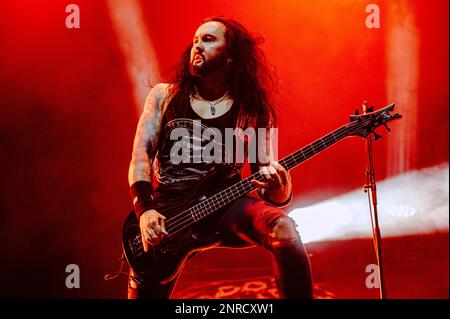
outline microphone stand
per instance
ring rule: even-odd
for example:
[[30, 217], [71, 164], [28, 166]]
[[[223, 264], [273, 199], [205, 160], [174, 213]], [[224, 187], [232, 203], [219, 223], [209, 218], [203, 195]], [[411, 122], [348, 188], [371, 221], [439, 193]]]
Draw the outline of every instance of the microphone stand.
[[[375, 174], [373, 162], [372, 141], [372, 137], [371, 133], [366, 139], [366, 150], [367, 154], [366, 173], [366, 183], [364, 186], [364, 192], [368, 193], [369, 209], [372, 224], [373, 236], [375, 251], [377, 259], [379, 279], [380, 291], [380, 299], [386, 299], [387, 295], [384, 280], [382, 262], [382, 251], [381, 234], [378, 222], [377, 199], [377, 192], [375, 178]], [[365, 101], [363, 105], [363, 111], [366, 115], [367, 107], [367, 101]], [[375, 140], [380, 137], [374, 132]]]

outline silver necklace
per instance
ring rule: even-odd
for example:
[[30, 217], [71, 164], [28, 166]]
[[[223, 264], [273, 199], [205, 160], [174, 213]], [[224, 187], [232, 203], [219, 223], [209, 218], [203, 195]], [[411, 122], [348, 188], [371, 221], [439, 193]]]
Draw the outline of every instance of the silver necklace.
[[228, 95], [226, 92], [225, 95], [216, 102], [212, 103], [210, 101], [206, 100], [205, 100], [210, 106], [211, 115], [214, 116], [216, 112], [216, 110], [215, 105], [219, 104], [221, 102], [227, 97], [228, 97]]

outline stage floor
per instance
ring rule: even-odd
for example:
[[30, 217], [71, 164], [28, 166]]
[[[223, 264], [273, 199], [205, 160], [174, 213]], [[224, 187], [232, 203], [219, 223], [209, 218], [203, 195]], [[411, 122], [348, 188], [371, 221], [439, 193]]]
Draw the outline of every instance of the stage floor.
[[[176, 285], [172, 298], [230, 298], [278, 298], [273, 276], [271, 255], [262, 249], [257, 247], [244, 249], [229, 249], [221, 248], [209, 250], [196, 256], [187, 263]], [[388, 298], [449, 298], [449, 241], [448, 232], [388, 238], [383, 239], [385, 282]], [[379, 298], [379, 289], [366, 287], [366, 281], [374, 282], [367, 278], [372, 274], [366, 271], [367, 266], [376, 263], [372, 239], [351, 239], [334, 241], [313, 242], [306, 245], [311, 261], [313, 273], [315, 298], [328, 298], [347, 299], [352, 298], [372, 299]]]

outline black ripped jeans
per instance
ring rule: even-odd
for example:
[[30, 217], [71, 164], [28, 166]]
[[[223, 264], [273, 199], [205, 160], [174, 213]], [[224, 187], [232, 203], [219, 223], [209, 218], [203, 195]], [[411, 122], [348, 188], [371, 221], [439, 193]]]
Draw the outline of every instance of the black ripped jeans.
[[[281, 298], [287, 298], [306, 299], [313, 298], [313, 289], [310, 262], [304, 246], [292, 220], [279, 208], [252, 197], [243, 197], [228, 206], [219, 221], [218, 228], [221, 238], [221, 246], [230, 247], [243, 247], [256, 244], [265, 248], [271, 252], [274, 262], [276, 281]], [[149, 278], [139, 278], [139, 284], [130, 276], [128, 291], [128, 298], [151, 298], [164, 299], [169, 298], [176, 281], [174, 279], [170, 284], [162, 285]], [[281, 220], [287, 225], [288, 241], [285, 236], [278, 236], [273, 230]]]

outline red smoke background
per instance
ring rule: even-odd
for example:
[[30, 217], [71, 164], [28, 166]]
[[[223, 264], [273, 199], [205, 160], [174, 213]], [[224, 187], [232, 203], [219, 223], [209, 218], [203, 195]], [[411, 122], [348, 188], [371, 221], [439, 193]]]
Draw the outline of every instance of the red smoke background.
[[[67, 1], [10, 1], [2, 1], [0, 16], [0, 63], [1, 105], [0, 128], [2, 181], [0, 191], [0, 254], [1, 258], [0, 297], [125, 297], [125, 278], [109, 282], [103, 282], [102, 276], [117, 269], [121, 250], [121, 223], [131, 208], [127, 176], [135, 130], [141, 106], [137, 91], [148, 92], [150, 84], [165, 80], [204, 17], [221, 14], [232, 17], [266, 38], [263, 48], [269, 61], [277, 68], [281, 84], [279, 104], [279, 158], [311, 142], [348, 121], [348, 117], [365, 100], [379, 108], [394, 102], [405, 118], [391, 125], [392, 134], [379, 130], [384, 137], [375, 144], [376, 179], [381, 180], [409, 171], [448, 162], [448, 1], [377, 1], [381, 16], [380, 29], [370, 29], [365, 26], [367, 1], [348, 0], [338, 1], [223, 1], [131, 1], [129, 5], [137, 5], [148, 39], [129, 39], [132, 44], [151, 43], [156, 57], [145, 65], [157, 66], [159, 74], [143, 69], [138, 70], [145, 76], [137, 79], [130, 71], [130, 53], [125, 49], [118, 25], [113, 16], [115, 1], [74, 1], [80, 8], [80, 29], [67, 29], [65, 23]], [[304, 207], [360, 187], [364, 184], [365, 158], [363, 139], [353, 138], [345, 140], [292, 171], [295, 195], [292, 207]], [[64, 286], [66, 264], [78, 264], [81, 271], [81, 288], [69, 290]]]

